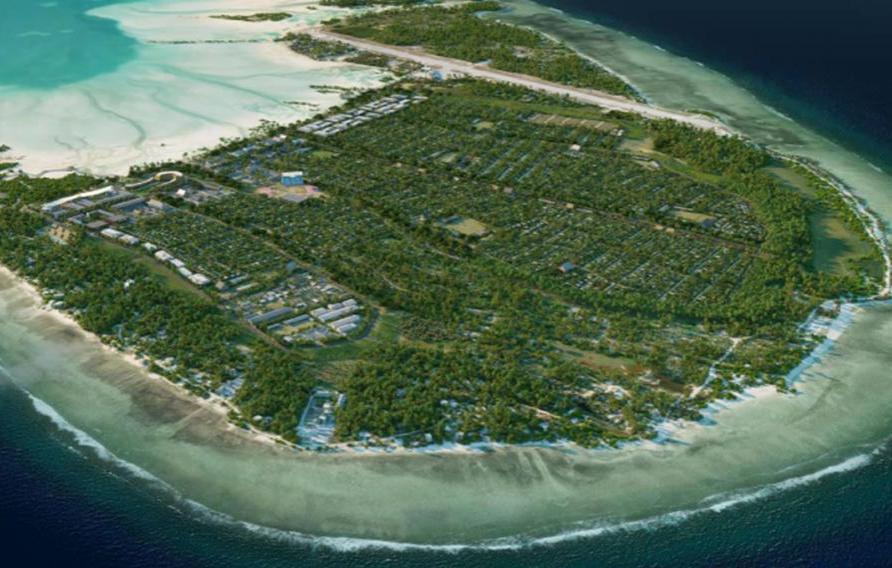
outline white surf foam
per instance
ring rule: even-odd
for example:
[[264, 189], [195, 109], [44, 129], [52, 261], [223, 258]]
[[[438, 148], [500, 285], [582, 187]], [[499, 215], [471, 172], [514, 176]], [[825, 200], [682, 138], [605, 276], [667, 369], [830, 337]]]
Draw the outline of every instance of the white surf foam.
[[72, 435], [79, 446], [90, 449], [101, 459], [110, 462], [123, 469], [137, 478], [161, 485], [167, 488], [172, 488], [156, 476], [132, 463], [118, 457], [90, 435], [72, 425], [53, 408], [42, 400], [25, 391], [37, 412], [49, 418], [56, 427]]
[[200, 519], [226, 526], [240, 528], [269, 539], [314, 547], [325, 547], [336, 551], [351, 552], [367, 549], [402, 551], [426, 550], [453, 553], [469, 550], [519, 550], [524, 548], [553, 545], [568, 541], [594, 538], [615, 533], [654, 529], [676, 525], [698, 515], [723, 512], [742, 505], [765, 499], [779, 493], [816, 482], [826, 477], [856, 470], [870, 464], [883, 447], [879, 447], [869, 453], [860, 454], [812, 473], [745, 490], [715, 495], [702, 501], [703, 506], [691, 509], [675, 511], [644, 519], [628, 521], [600, 522], [545, 537], [517, 536], [494, 539], [477, 543], [424, 544], [372, 539], [315, 535], [263, 526], [234, 518], [183, 496], [173, 487], [144, 469], [117, 456], [94, 438], [71, 424], [47, 403], [25, 391], [37, 412], [49, 418], [56, 427], [71, 434], [78, 445], [91, 451], [101, 459], [111, 463], [137, 478], [163, 489]]

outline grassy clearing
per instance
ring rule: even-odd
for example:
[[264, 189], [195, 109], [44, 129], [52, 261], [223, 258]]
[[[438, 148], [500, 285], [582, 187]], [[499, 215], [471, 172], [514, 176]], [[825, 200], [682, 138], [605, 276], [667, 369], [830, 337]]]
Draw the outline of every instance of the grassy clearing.
[[556, 114], [546, 114], [538, 113], [529, 119], [530, 121], [538, 124], [587, 128], [604, 132], [613, 132], [618, 129], [617, 125], [606, 121], [577, 118], [568, 117]]
[[457, 216], [453, 218], [443, 221], [440, 225], [448, 230], [464, 236], [481, 237], [486, 235], [489, 231], [486, 225], [476, 219]]
[[180, 276], [178, 273], [150, 257], [135, 250], [125, 246], [105, 240], [97, 241], [96, 245], [113, 251], [118, 254], [127, 256], [132, 262], [143, 266], [159, 278], [168, 286], [173, 289], [187, 292], [211, 304], [212, 299], [206, 294]]

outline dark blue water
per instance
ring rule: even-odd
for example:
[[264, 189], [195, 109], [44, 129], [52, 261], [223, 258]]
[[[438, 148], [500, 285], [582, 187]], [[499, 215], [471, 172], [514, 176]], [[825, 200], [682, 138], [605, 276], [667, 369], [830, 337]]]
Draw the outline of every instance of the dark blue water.
[[818, 482], [764, 500], [720, 513], [704, 514], [674, 526], [648, 531], [635, 531], [509, 552], [468, 551], [456, 554], [423, 551], [401, 552], [374, 550], [345, 552], [274, 540], [231, 526], [221, 525], [188, 512], [168, 494], [95, 457], [90, 449], [79, 449], [70, 435], [57, 429], [47, 418], [36, 413], [23, 392], [0, 384], [0, 540], [5, 558], [22, 559], [14, 565], [92, 566], [211, 566], [215, 567], [308, 566], [507, 566], [860, 566], [889, 566], [892, 558], [892, 454], [886, 449], [865, 467], [851, 473], [825, 477]]
[[881, 0], [541, 0], [542, 3], [629, 33], [727, 74], [767, 103], [795, 119], [868, 158], [871, 162], [889, 171], [892, 163], [892, 1]]
[[[267, 539], [244, 530], [204, 520], [187, 511], [170, 496], [94, 457], [89, 450], [76, 451], [70, 435], [57, 430], [18, 390], [0, 385], [0, 542], [11, 565], [168, 566], [582, 566], [892, 566], [892, 455], [887, 448], [866, 467], [718, 514], [704, 514], [675, 526], [612, 535], [513, 552], [468, 552], [457, 554], [368, 550], [348, 553]], [[735, 3], [700, 0], [551, 0], [551, 4], [570, 12], [581, 12], [720, 69], [757, 92], [769, 104], [859, 150], [877, 164], [892, 163], [892, 110], [888, 109], [892, 62], [892, 2], [858, 0], [831, 3], [818, 0], [751, 0]]]

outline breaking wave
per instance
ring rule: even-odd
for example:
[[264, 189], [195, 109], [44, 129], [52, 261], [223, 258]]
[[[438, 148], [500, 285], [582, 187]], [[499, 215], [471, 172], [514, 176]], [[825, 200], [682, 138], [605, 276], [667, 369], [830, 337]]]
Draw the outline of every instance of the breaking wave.
[[693, 517], [704, 514], [718, 514], [742, 505], [765, 499], [779, 493], [816, 482], [826, 477], [856, 470], [866, 466], [882, 451], [883, 445], [868, 453], [859, 454], [814, 472], [758, 487], [715, 495], [702, 501], [699, 507], [671, 512], [639, 520], [594, 523], [577, 527], [551, 536], [539, 537], [520, 535], [489, 540], [476, 543], [424, 544], [349, 537], [317, 536], [254, 524], [214, 510], [182, 495], [172, 486], [144, 469], [118, 457], [90, 435], [75, 427], [45, 402], [25, 391], [37, 412], [46, 417], [59, 429], [72, 435], [78, 446], [88, 449], [101, 459], [111, 463], [137, 478], [162, 489], [198, 519], [223, 526], [245, 530], [271, 540], [313, 547], [321, 547], [342, 552], [354, 552], [367, 549], [402, 551], [435, 551], [450, 553], [472, 550], [486, 551], [517, 550], [534, 547], [555, 545], [564, 542], [598, 537], [617, 533], [656, 529], [680, 524]]

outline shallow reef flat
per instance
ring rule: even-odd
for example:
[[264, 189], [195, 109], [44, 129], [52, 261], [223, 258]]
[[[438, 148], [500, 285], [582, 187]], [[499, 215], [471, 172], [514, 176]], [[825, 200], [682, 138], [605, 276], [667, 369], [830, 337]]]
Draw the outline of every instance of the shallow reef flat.
[[[177, 158], [200, 147], [213, 145], [222, 137], [242, 136], [264, 119], [285, 122], [301, 119], [343, 101], [337, 91], [320, 92], [312, 86], [365, 87], [380, 84], [378, 71], [342, 63], [318, 62], [294, 54], [285, 45], [272, 42], [285, 28], [331, 16], [330, 10], [305, 11], [306, 2], [289, 3], [297, 16], [285, 22], [240, 22], [210, 18], [219, 13], [240, 13], [233, 2], [173, 2], [166, 0], [109, 5], [90, 11], [91, 15], [116, 21], [121, 31], [137, 40], [136, 56], [112, 71], [50, 89], [0, 86], [0, 115], [4, 116], [3, 137], [26, 172], [34, 174], [74, 167], [98, 174], [120, 174], [136, 163]], [[251, 6], [252, 10], [274, 3], [262, 2]]]

